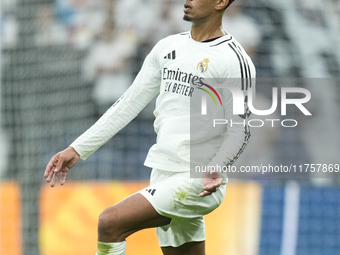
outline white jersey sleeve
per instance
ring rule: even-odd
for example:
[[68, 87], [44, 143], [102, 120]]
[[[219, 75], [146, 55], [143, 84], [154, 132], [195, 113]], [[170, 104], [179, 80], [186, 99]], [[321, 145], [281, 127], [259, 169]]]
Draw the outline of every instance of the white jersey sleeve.
[[228, 44], [234, 55], [228, 55], [229, 58], [228, 63], [228, 70], [225, 77], [228, 77], [226, 81], [228, 83], [233, 83], [233, 85], [238, 87], [242, 91], [244, 98], [244, 106], [245, 114], [241, 115], [233, 115], [233, 101], [229, 89], [222, 89], [222, 97], [224, 100], [225, 118], [228, 122], [224, 140], [219, 149], [216, 153], [209, 165], [214, 166], [232, 165], [239, 157], [245, 148], [250, 138], [250, 128], [248, 124], [250, 114], [248, 106], [248, 93], [250, 89], [255, 96], [255, 82], [256, 73], [255, 68], [251, 60], [242, 47], [238, 44], [236, 40], [234, 40]]
[[159, 93], [160, 86], [161, 72], [157, 57], [158, 43], [146, 58], [140, 71], [133, 83], [129, 88], [117, 102], [91, 127], [74, 141], [70, 146], [75, 149], [83, 160], [87, 159], [92, 154], [137, 116], [140, 111]]

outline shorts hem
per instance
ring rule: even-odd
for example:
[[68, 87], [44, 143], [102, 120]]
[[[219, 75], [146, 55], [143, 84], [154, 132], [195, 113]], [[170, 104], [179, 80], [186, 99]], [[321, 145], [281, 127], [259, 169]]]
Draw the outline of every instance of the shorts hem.
[[178, 244], [159, 244], [161, 248], [162, 247], [173, 247], [175, 248], [180, 247], [180, 246], [185, 244], [186, 243], [198, 242], [202, 242], [206, 240], [206, 238], [202, 239], [198, 239], [187, 241], [182, 242]]
[[147, 199], [148, 201], [156, 211], [159, 215], [170, 218], [169, 216], [164, 215], [164, 213], [160, 212], [162, 211], [158, 209], [160, 208], [157, 208], [153, 202], [148, 197], [144, 195], [142, 191], [138, 191], [138, 193], [140, 193], [143, 197]]

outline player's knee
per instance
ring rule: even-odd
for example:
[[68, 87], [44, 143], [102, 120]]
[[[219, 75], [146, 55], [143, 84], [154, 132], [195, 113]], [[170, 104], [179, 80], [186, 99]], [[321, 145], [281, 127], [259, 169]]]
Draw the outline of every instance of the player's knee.
[[106, 239], [110, 238], [111, 239], [115, 239], [119, 237], [120, 236], [119, 229], [120, 229], [119, 225], [119, 221], [117, 215], [116, 209], [113, 207], [109, 207], [102, 211], [102, 212], [99, 217], [98, 228], [98, 232], [99, 238]]

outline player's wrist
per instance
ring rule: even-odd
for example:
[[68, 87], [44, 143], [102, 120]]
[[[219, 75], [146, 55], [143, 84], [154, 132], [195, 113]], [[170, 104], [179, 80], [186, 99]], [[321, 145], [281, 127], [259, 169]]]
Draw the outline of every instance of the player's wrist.
[[65, 150], [68, 150], [73, 153], [75, 153], [79, 158], [80, 156], [80, 155], [74, 147], [70, 146]]

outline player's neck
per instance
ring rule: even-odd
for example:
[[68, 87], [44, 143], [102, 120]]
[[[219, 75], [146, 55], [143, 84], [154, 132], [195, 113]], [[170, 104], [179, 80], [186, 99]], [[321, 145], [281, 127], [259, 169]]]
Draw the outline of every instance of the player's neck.
[[191, 29], [191, 35], [192, 39], [198, 42], [200, 42], [219, 37], [223, 36], [225, 34], [221, 27], [221, 23], [219, 22], [211, 23], [205, 22], [207, 23], [195, 24], [193, 22]]

